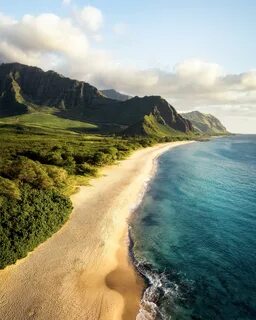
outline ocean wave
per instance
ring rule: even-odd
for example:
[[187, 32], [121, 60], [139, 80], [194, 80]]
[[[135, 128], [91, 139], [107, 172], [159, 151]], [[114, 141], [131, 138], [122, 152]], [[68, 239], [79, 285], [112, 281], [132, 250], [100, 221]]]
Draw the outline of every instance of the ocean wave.
[[174, 309], [175, 305], [175, 301], [177, 298], [181, 298], [181, 293], [178, 284], [169, 280], [168, 275], [164, 272], [159, 273], [153, 266], [146, 261], [139, 261], [136, 257], [134, 253], [134, 243], [130, 233], [131, 231], [131, 227], [129, 228], [130, 250], [130, 255], [134, 265], [137, 271], [143, 278], [147, 286], [143, 294], [140, 305], [140, 309], [138, 314], [135, 320], [167, 320], [171, 319], [170, 315], [165, 310], [164, 305], [169, 305], [167, 306]]
[[154, 270], [149, 264], [140, 262], [135, 264], [136, 268], [146, 281], [147, 287], [143, 295], [141, 302], [140, 310], [136, 320], [163, 320], [170, 319], [170, 315], [165, 312], [163, 305], [168, 303], [169, 306], [172, 305], [174, 309], [175, 300], [180, 294], [179, 286], [177, 284], [170, 281], [167, 276], [164, 272], [160, 273]]
[[146, 281], [148, 286], [145, 290], [142, 298], [141, 301], [139, 313], [136, 318], [136, 320], [147, 320], [164, 319], [164, 318], [159, 309], [158, 305], [160, 297], [160, 289], [162, 286], [161, 280], [155, 272], [154, 274], [151, 270], [146, 270], [145, 265], [137, 264], [137, 269], [142, 276], [143, 276]]

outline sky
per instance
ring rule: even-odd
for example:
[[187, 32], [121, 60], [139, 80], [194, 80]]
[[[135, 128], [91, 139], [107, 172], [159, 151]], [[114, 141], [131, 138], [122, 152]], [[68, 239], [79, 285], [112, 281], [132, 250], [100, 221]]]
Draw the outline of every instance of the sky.
[[151, 0], [130, 1], [102, 0], [89, 1], [77, 0], [28, 0], [24, 1], [16, 0], [0, 1], [0, 62], [19, 62], [40, 67], [45, 70], [52, 69], [67, 76], [88, 82], [100, 89], [111, 88], [132, 95], [160, 95], [165, 98], [180, 112], [195, 110], [212, 114], [218, 117], [231, 132], [256, 133], [256, 43], [255, 39], [256, 29], [256, 0], [214, 0]]

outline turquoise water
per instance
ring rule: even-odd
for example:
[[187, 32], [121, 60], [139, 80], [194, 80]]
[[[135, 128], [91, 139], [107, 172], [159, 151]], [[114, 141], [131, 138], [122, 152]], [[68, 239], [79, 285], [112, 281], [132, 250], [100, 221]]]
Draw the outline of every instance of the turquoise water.
[[171, 319], [186, 320], [190, 319], [217, 320], [256, 320], [256, 135], [239, 136], [220, 138], [207, 142], [199, 142], [179, 147], [167, 152], [160, 157], [156, 175], [151, 182], [142, 202], [134, 216], [131, 226], [131, 234], [135, 263], [147, 282], [148, 287], [144, 294], [141, 313], [138, 319]]

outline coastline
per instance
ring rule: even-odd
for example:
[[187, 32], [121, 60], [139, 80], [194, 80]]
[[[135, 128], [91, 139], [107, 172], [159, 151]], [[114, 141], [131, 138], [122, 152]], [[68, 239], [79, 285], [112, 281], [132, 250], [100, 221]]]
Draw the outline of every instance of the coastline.
[[192, 142], [190, 141], [167, 143], [136, 151], [127, 159], [122, 161], [117, 165], [102, 169], [102, 176], [91, 181], [91, 186], [81, 187], [79, 192], [71, 197], [74, 209], [68, 222], [55, 234], [49, 239], [38, 247], [25, 258], [10, 266], [0, 272], [0, 317], [5, 320], [14, 319], [56, 319], [125, 320], [135, 319], [139, 311], [140, 300], [144, 284], [129, 259], [128, 247], [128, 220], [134, 208], [134, 204], [138, 205], [138, 200], [142, 201], [142, 195], [145, 191], [145, 185], [155, 173], [157, 157], [170, 148]]

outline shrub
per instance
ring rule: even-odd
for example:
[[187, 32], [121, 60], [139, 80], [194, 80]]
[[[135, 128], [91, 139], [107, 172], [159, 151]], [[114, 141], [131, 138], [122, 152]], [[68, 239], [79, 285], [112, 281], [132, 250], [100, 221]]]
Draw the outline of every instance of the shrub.
[[4, 172], [8, 179], [17, 180], [20, 182], [24, 183], [28, 183], [37, 188], [41, 188], [46, 189], [53, 186], [53, 183], [42, 165], [38, 162], [36, 162], [24, 157], [21, 157], [9, 164], [6, 168]]
[[28, 184], [24, 184], [21, 189], [21, 198], [9, 202], [7, 197], [2, 197], [4, 198], [1, 204], [0, 227], [0, 268], [3, 268], [7, 265], [13, 263], [18, 259], [24, 257], [28, 252], [32, 250], [40, 243], [46, 239], [60, 228], [60, 227], [67, 219], [72, 208], [71, 201], [66, 197], [62, 195], [56, 190], [40, 190], [33, 188]]
[[96, 168], [88, 163], [84, 163], [82, 164], [78, 164], [76, 167], [76, 174], [81, 175], [87, 175], [96, 176], [97, 174], [97, 168]]
[[95, 164], [97, 166], [101, 166], [109, 164], [113, 162], [112, 156], [110, 154], [102, 152], [103, 151], [99, 151], [95, 153], [93, 159], [93, 164]]
[[67, 182], [68, 176], [68, 174], [66, 170], [65, 169], [54, 166], [45, 166], [46, 172], [47, 170], [48, 175], [52, 180], [55, 187], [60, 188], [61, 188], [65, 187]]
[[8, 179], [4, 178], [0, 176], [0, 194], [1, 196], [5, 196], [9, 198], [15, 199], [19, 199], [20, 197], [20, 191], [18, 187], [15, 182], [12, 181]]

